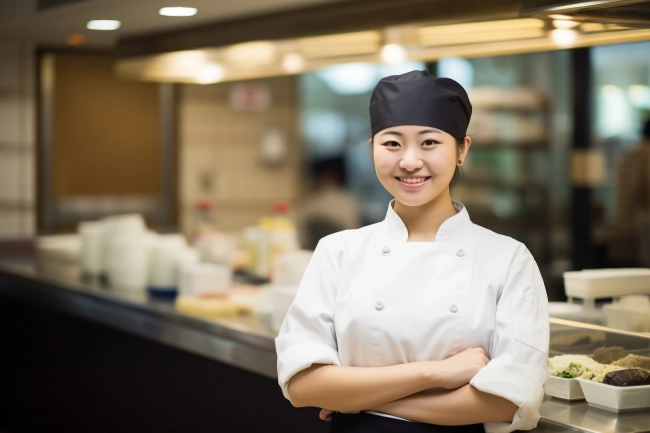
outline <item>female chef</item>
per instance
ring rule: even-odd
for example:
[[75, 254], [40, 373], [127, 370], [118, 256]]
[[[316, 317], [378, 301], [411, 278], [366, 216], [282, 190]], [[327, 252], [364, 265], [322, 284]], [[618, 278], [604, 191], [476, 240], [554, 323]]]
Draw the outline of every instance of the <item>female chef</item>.
[[370, 104], [372, 156], [379, 181], [394, 197], [382, 222], [359, 229], [339, 232], [321, 239], [302, 280], [296, 297], [285, 319], [276, 341], [279, 383], [286, 398], [296, 407], [313, 406], [322, 408], [321, 418], [331, 420], [330, 432], [483, 432], [505, 432], [536, 427], [547, 371], [549, 328], [546, 290], [534, 258], [522, 243], [474, 224], [462, 203], [450, 199], [450, 185], [467, 155], [472, 140], [466, 134], [472, 108], [465, 90], [452, 79], [433, 77], [425, 71], [415, 71], [382, 79], [373, 92]]

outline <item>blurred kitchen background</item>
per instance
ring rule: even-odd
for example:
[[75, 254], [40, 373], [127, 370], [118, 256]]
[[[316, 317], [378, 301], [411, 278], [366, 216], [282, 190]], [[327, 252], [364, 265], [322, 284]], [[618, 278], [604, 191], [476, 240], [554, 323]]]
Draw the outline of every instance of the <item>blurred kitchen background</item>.
[[[610, 278], [606, 292], [583, 293], [575, 270], [609, 268], [650, 268], [650, 1], [471, 0], [240, 0], [236, 2], [195, 0], [0, 0], [0, 309], [2, 345], [11, 356], [0, 380], [0, 390], [10, 390], [10, 404], [0, 407], [0, 427], [13, 431], [148, 431], [176, 431], [188, 421], [172, 409], [184, 405], [180, 414], [197, 413], [187, 431], [211, 431], [213, 411], [203, 403], [219, 401], [223, 422], [240, 422], [222, 431], [248, 431], [242, 425], [256, 420], [241, 412], [242, 402], [255, 402], [259, 419], [271, 419], [264, 431], [317, 431], [314, 413], [296, 415], [276, 389], [274, 339], [317, 242], [326, 234], [382, 221], [391, 198], [376, 179], [370, 154], [368, 103], [372, 89], [381, 77], [417, 69], [458, 80], [469, 92], [474, 109], [468, 132], [474, 140], [464, 167], [464, 181], [451, 195], [466, 205], [473, 222], [526, 243], [538, 263], [552, 304], [551, 315], [637, 332], [650, 332], [650, 302], [645, 296], [599, 308], [622, 295], [648, 294], [648, 270], [593, 274], [593, 279]], [[572, 290], [564, 285], [567, 275], [579, 282]], [[222, 383], [228, 383], [228, 399], [219, 395]], [[214, 373], [210, 388], [202, 380]], [[116, 406], [107, 419], [102, 410]]]
[[[472, 13], [438, 2], [303, 1], [179, 2], [197, 9], [175, 9], [162, 16], [163, 1], [36, 0], [0, 3], [0, 238], [7, 244], [40, 236], [77, 232], [80, 222], [121, 214], [141, 214], [150, 228], [161, 233], [182, 232], [192, 244], [200, 237], [201, 227], [233, 237], [239, 267], [251, 270], [245, 244], [264, 230], [264, 218], [282, 214], [291, 221], [302, 246], [311, 247], [325, 233], [381, 221], [390, 198], [375, 178], [368, 150], [369, 123], [367, 106], [371, 90], [381, 77], [418, 68], [456, 79], [468, 89], [475, 109], [469, 131], [474, 140], [465, 169], [465, 182], [453, 195], [466, 205], [474, 222], [524, 242], [540, 264], [552, 300], [563, 299], [561, 272], [584, 268], [650, 265], [643, 214], [649, 210], [650, 167], [620, 168], [625, 155], [641, 145], [644, 123], [650, 119], [650, 28], [625, 9], [606, 21], [581, 10], [561, 16], [516, 2], [473, 2]], [[300, 212], [303, 205], [324, 190], [340, 192], [331, 203], [346, 202], [347, 221], [318, 211]], [[328, 164], [334, 172], [328, 187], [319, 187], [316, 167]], [[626, 210], [617, 209], [621, 192], [633, 196]]]

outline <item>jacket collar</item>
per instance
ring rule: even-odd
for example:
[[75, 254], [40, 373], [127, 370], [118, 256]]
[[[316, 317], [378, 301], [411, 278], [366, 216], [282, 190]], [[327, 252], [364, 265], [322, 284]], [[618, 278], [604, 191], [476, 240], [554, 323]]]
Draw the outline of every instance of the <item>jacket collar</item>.
[[[439, 229], [436, 235], [435, 242], [439, 242], [451, 238], [463, 230], [471, 223], [468, 212], [463, 204], [457, 201], [452, 200], [452, 203], [457, 212], [457, 214], [445, 220]], [[406, 242], [408, 238], [408, 231], [402, 220], [393, 209], [394, 199], [389, 204], [385, 220], [387, 229], [391, 238], [397, 241]]]

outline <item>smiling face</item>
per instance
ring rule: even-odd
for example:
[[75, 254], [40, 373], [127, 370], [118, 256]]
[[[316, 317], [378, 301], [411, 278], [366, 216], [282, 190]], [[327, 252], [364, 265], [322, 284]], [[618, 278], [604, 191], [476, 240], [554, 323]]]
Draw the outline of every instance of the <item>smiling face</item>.
[[430, 202], [443, 194], [449, 195], [449, 185], [459, 160], [464, 161], [471, 142], [470, 137], [465, 137], [463, 145], [458, 146], [454, 137], [443, 131], [431, 127], [412, 125], [401, 125], [384, 129], [373, 136], [373, 156], [376, 173], [380, 182], [395, 199], [406, 206], [421, 206]]

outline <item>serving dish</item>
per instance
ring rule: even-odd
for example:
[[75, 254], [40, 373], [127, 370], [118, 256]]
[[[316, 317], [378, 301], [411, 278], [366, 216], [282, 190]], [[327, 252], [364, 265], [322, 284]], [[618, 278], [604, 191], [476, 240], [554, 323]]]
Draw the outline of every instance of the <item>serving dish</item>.
[[544, 390], [547, 395], [561, 399], [571, 401], [584, 400], [585, 396], [582, 390], [580, 383], [575, 379], [563, 378], [554, 376], [550, 376], [544, 386]]
[[646, 410], [650, 411], [650, 385], [622, 387], [614, 386], [593, 381], [580, 378], [577, 378], [588, 404], [591, 406], [610, 411], [619, 413]]

